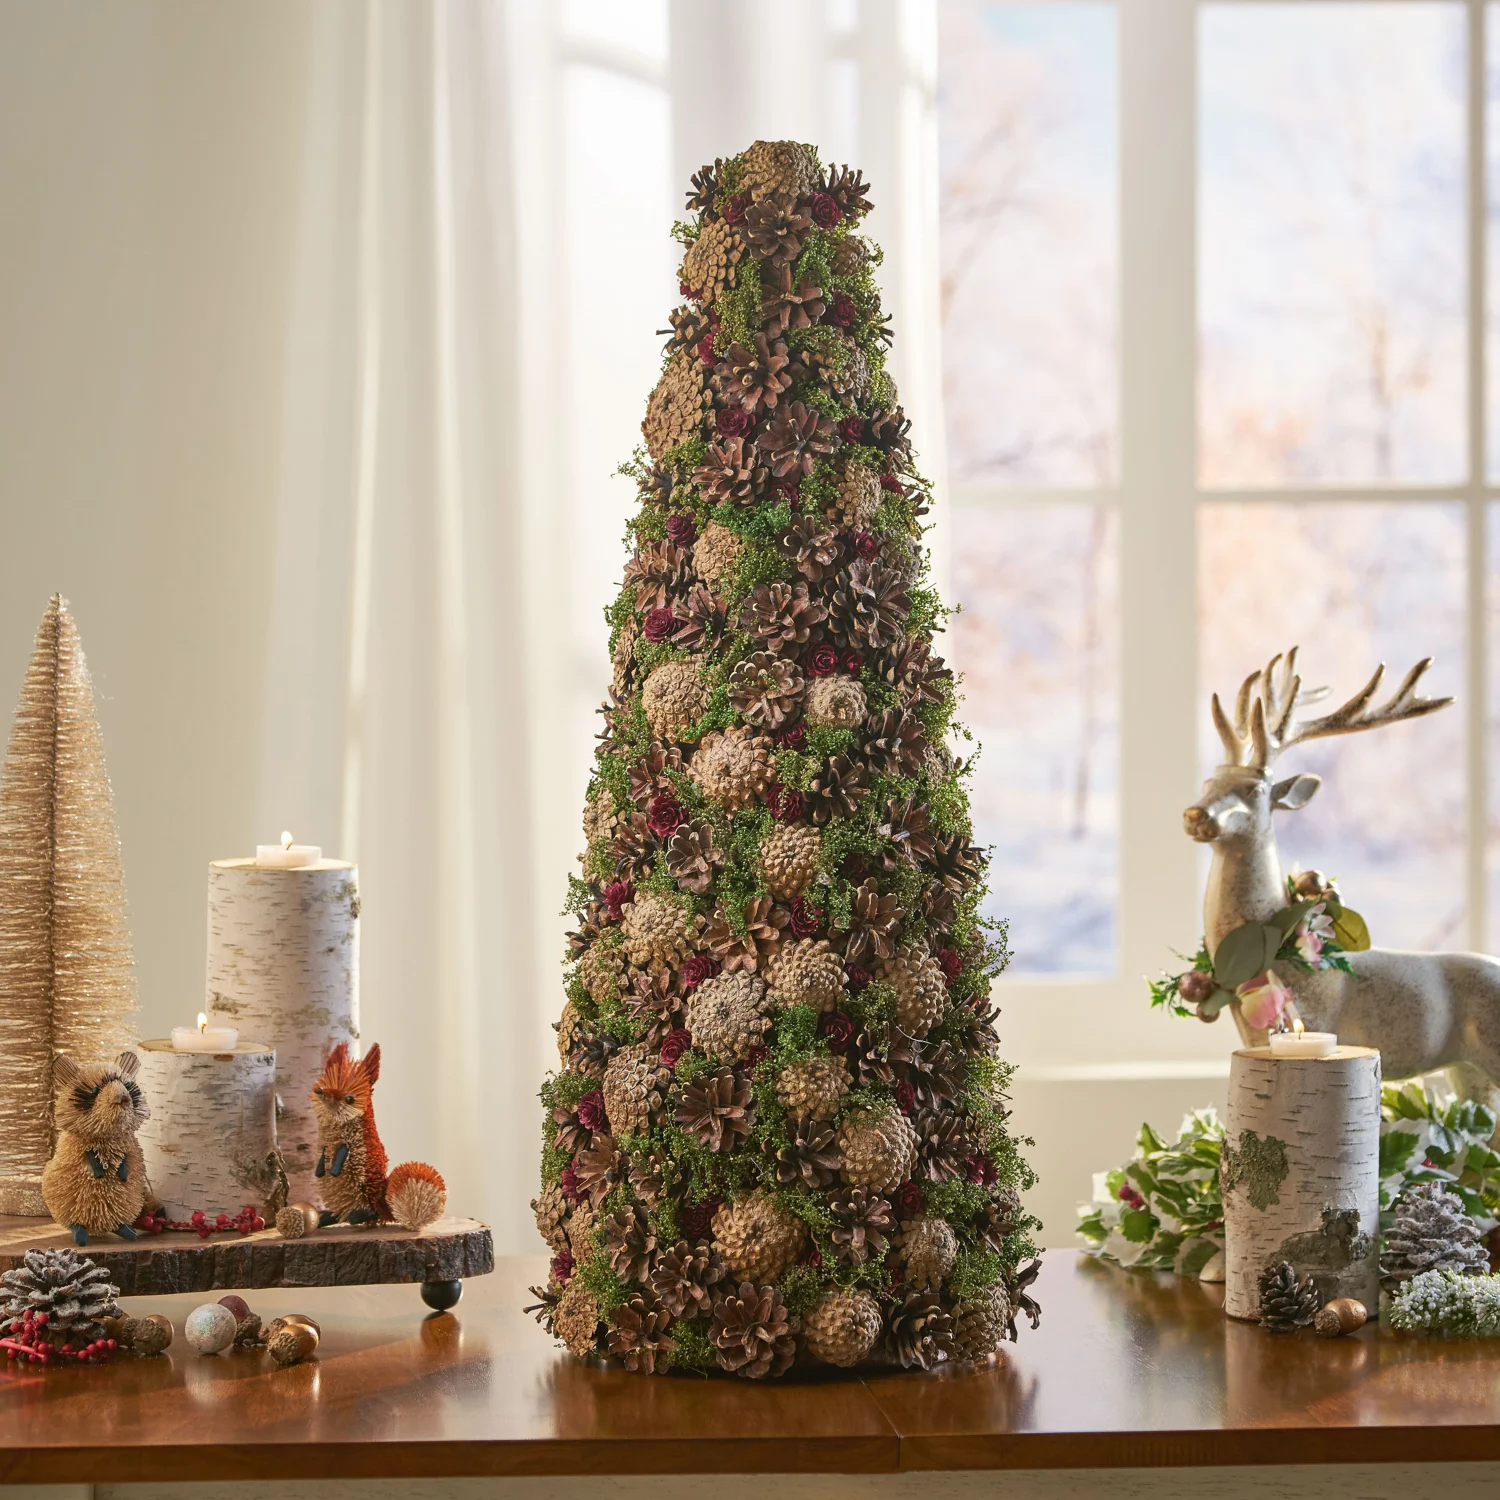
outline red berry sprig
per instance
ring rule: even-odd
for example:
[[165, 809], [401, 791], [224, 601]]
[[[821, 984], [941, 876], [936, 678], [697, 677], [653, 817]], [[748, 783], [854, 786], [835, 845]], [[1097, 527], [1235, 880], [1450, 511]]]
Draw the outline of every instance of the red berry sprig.
[[20, 1318], [13, 1319], [8, 1326], [9, 1338], [0, 1338], [0, 1347], [5, 1349], [8, 1360], [46, 1365], [58, 1361], [73, 1361], [97, 1364], [106, 1361], [115, 1352], [117, 1345], [115, 1339], [99, 1338], [77, 1347], [71, 1342], [57, 1342], [49, 1339], [50, 1314], [27, 1309]]
[[194, 1232], [204, 1239], [217, 1232], [235, 1231], [244, 1235], [265, 1229], [265, 1221], [252, 1205], [245, 1205], [234, 1217], [221, 1212], [211, 1221], [203, 1210], [194, 1211], [188, 1220], [172, 1220], [163, 1215], [155, 1215], [144, 1211], [134, 1223], [134, 1227], [149, 1234], [158, 1235], [168, 1230], [183, 1232]]

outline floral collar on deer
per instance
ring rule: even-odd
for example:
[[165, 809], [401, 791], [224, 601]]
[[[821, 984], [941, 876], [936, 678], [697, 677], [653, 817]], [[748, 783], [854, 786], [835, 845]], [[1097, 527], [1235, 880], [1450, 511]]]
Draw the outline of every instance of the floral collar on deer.
[[1370, 948], [1370, 937], [1363, 917], [1341, 901], [1336, 884], [1313, 870], [1287, 878], [1287, 905], [1265, 922], [1246, 922], [1227, 933], [1212, 956], [1202, 943], [1189, 970], [1150, 983], [1151, 1003], [1176, 1015], [1214, 1021], [1226, 1005], [1238, 1001], [1246, 1023], [1256, 1030], [1271, 1029], [1280, 1020], [1293, 996], [1270, 967], [1278, 960], [1309, 973], [1332, 969], [1353, 973], [1346, 953]]

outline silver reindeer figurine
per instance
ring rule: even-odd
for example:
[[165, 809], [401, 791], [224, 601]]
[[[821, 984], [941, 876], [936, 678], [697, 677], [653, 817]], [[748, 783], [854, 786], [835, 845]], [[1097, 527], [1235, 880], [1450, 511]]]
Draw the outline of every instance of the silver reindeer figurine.
[[[1272, 819], [1273, 812], [1305, 807], [1320, 788], [1321, 778], [1304, 773], [1273, 781], [1272, 768], [1280, 753], [1309, 740], [1363, 731], [1433, 713], [1454, 700], [1422, 697], [1416, 689], [1432, 658], [1418, 662], [1385, 705], [1371, 707], [1386, 670], [1382, 663], [1365, 686], [1343, 705], [1320, 718], [1300, 719], [1300, 708], [1327, 695], [1327, 689], [1304, 690], [1296, 669], [1296, 647], [1247, 678], [1239, 690], [1232, 724], [1214, 694], [1212, 717], [1227, 759], [1205, 783], [1199, 800], [1183, 812], [1185, 831], [1196, 841], [1213, 845], [1205, 896], [1204, 929], [1209, 953], [1215, 953], [1226, 934], [1247, 921], [1265, 922], [1288, 903]], [[1298, 1015], [1309, 1029], [1337, 1032], [1342, 1043], [1379, 1048], [1384, 1076], [1399, 1079], [1447, 1068], [1456, 1091], [1495, 1108], [1500, 1105], [1500, 961], [1473, 953], [1430, 953], [1373, 948], [1347, 954], [1353, 974], [1331, 969], [1308, 973], [1282, 961], [1272, 965], [1279, 979], [1294, 993]], [[1265, 1043], [1265, 1033], [1251, 1030], [1236, 1005], [1232, 1008], [1246, 1046]]]

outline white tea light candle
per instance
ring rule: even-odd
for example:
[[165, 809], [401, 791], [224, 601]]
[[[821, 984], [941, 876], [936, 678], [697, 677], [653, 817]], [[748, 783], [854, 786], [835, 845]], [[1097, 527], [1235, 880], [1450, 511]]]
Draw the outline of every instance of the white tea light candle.
[[239, 1033], [237, 1028], [224, 1026], [209, 1026], [207, 1014], [199, 1013], [197, 1027], [175, 1027], [172, 1031], [171, 1041], [173, 1050], [180, 1052], [209, 1053], [231, 1053], [237, 1048]]
[[1294, 1020], [1292, 1031], [1272, 1032], [1269, 1037], [1270, 1052], [1274, 1058], [1324, 1058], [1332, 1056], [1337, 1046], [1337, 1035], [1331, 1032], [1311, 1032], [1304, 1029], [1302, 1021]]
[[259, 867], [293, 869], [302, 868], [319, 863], [322, 858], [321, 846], [295, 844], [291, 831], [283, 831], [279, 845], [258, 845], [255, 862]]

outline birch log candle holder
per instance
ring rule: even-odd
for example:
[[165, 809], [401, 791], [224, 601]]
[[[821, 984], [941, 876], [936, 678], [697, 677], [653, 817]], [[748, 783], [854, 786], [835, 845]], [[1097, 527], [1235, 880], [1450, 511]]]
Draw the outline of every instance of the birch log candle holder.
[[169, 1219], [186, 1220], [196, 1210], [203, 1210], [211, 1221], [219, 1213], [235, 1214], [246, 1204], [263, 1207], [277, 1192], [279, 1181], [275, 1111], [276, 1051], [255, 1041], [240, 1041], [231, 1052], [175, 1050], [170, 1039], [141, 1041], [136, 1050], [141, 1063], [137, 1079], [151, 1111], [139, 1131], [147, 1180]]
[[1232, 1058], [1221, 1180], [1225, 1216], [1226, 1314], [1252, 1320], [1259, 1316], [1259, 1276], [1266, 1267], [1287, 1260], [1301, 1276], [1312, 1275], [1324, 1302], [1347, 1295], [1374, 1309], [1378, 1300], [1380, 1053], [1371, 1048], [1340, 1046], [1326, 1057], [1277, 1057], [1266, 1046], [1237, 1050]]
[[316, 1198], [317, 1128], [308, 1097], [331, 1047], [342, 1040], [358, 1046], [359, 904], [357, 866], [325, 858], [313, 847], [305, 864], [261, 863], [251, 858], [216, 861], [209, 866], [206, 1012], [237, 1026], [244, 1037], [262, 1038], [276, 1053], [277, 1135], [292, 1200]]

